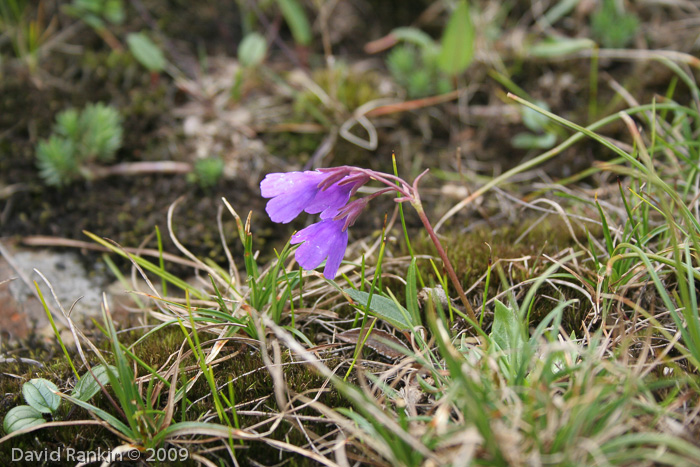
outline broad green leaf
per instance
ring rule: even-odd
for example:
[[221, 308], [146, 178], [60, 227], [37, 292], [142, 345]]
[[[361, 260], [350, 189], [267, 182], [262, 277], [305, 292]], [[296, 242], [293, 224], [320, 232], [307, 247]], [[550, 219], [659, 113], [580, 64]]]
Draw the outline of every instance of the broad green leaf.
[[127, 43], [131, 52], [139, 63], [141, 63], [147, 69], [152, 72], [159, 72], [164, 70], [167, 62], [160, 48], [144, 33], [132, 33], [127, 36]]
[[[412, 329], [413, 325], [408, 321], [410, 320], [408, 311], [390, 299], [375, 294], [372, 298], [370, 306], [370, 314], [386, 321], [395, 327], [401, 330]], [[366, 308], [369, 297], [369, 293], [348, 288], [343, 291], [354, 301]]]
[[22, 387], [22, 393], [27, 403], [36, 410], [43, 413], [52, 413], [56, 411], [60, 403], [60, 396], [57, 395], [58, 389], [56, 385], [50, 381], [42, 378], [35, 378], [26, 383]]
[[[101, 390], [98, 380], [103, 386], [109, 384], [109, 377], [105, 365], [97, 365], [92, 368], [92, 375], [89, 371], [84, 374], [78, 382], [72, 392], [72, 396], [79, 400], [86, 401], [90, 399]], [[109, 366], [110, 370], [116, 374], [117, 371], [115, 367]]]
[[265, 39], [261, 34], [254, 32], [245, 36], [239, 45], [238, 50], [238, 57], [240, 64], [244, 67], [254, 67], [260, 64], [263, 60], [267, 51], [267, 44]]
[[515, 311], [508, 307], [497, 299], [495, 302], [495, 312], [491, 335], [492, 338], [502, 350], [521, 350], [525, 343], [522, 331], [522, 324]]
[[452, 14], [445, 29], [441, 42], [441, 48], [438, 60], [438, 65], [442, 71], [451, 76], [455, 76], [465, 71], [471, 62], [473, 58], [475, 47], [475, 33], [466, 0], [461, 0], [457, 8]]
[[518, 379], [527, 375], [523, 371], [523, 364], [529, 361], [531, 351], [526, 341], [524, 327], [516, 311], [508, 307], [496, 299], [495, 306], [494, 321], [492, 327], [492, 331], [490, 336], [495, 349], [499, 354], [498, 360], [503, 372], [510, 383], [520, 384], [522, 380]]
[[99, 16], [88, 13], [81, 16], [81, 19], [92, 28], [97, 30], [105, 28], [105, 24], [103, 20]]
[[296, 0], [277, 0], [286, 22], [290, 29], [295, 41], [299, 44], [304, 45], [309, 45], [311, 41], [311, 28], [303, 8]]
[[496, 299], [495, 306], [495, 312], [491, 335], [492, 341], [505, 353], [501, 362], [505, 364], [510, 373], [511, 377], [516, 376], [520, 370], [525, 357], [526, 343], [522, 324], [516, 312]]
[[552, 37], [539, 42], [533, 45], [529, 50], [531, 56], [541, 58], [550, 58], [562, 56], [574, 53], [583, 50], [594, 48], [596, 45], [594, 41], [586, 38], [574, 38]]
[[3, 422], [4, 431], [8, 434], [22, 429], [31, 427], [42, 424], [46, 422], [41, 413], [33, 407], [26, 405], [22, 405], [13, 408], [7, 412]]

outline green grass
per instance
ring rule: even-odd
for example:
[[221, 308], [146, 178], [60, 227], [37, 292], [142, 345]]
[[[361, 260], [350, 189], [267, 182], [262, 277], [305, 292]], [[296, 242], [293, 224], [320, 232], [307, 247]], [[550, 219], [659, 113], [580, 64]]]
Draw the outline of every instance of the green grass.
[[[446, 163], [425, 178], [425, 214], [435, 225], [459, 282], [452, 282], [430, 237], [422, 230], [409, 204], [392, 212], [373, 211], [376, 232], [353, 238], [336, 282], [297, 267], [289, 240], [263, 243], [253, 227], [259, 211], [242, 218], [226, 198], [220, 202], [224, 218], [217, 222], [226, 264], [196, 257], [178, 238], [177, 201], [167, 213], [167, 230], [158, 230], [147, 246], [161, 257], [140, 256], [93, 232], [85, 235], [109, 251], [108, 267], [123, 284], [128, 276], [110, 259], [119, 256], [149, 287], [138, 296], [140, 327], [120, 330], [105, 303], [100, 320], [81, 324], [66, 314], [59, 320], [49, 309], [51, 284], [37, 285], [57, 338], [50, 346], [36, 338], [27, 344], [26, 360], [3, 363], [1, 418], [25, 402], [20, 391], [26, 381], [41, 377], [56, 384], [62, 401], [43, 424], [0, 436], [0, 465], [9, 464], [12, 447], [27, 450], [60, 445], [86, 451], [115, 448], [143, 451], [173, 448], [187, 453], [187, 465], [488, 465], [670, 465], [696, 465], [700, 458], [698, 404], [700, 400], [700, 322], [697, 285], [700, 280], [700, 226], [698, 89], [692, 73], [665, 58], [656, 59], [671, 78], [662, 95], [588, 123], [582, 115], [546, 110], [529, 99], [508, 95], [509, 103], [539, 121], [558, 142], [554, 148], [508, 165], [508, 170], [451, 169]], [[304, 91], [288, 92], [296, 107], [294, 117], [318, 122], [322, 131], [337, 132], [354, 109], [383, 95], [352, 69], [315, 67]], [[545, 163], [566, 164], [566, 152], [593, 154], [597, 162], [554, 181], [540, 171]], [[85, 401], [72, 391], [98, 365], [109, 365], [96, 394]], [[525, 97], [516, 76], [496, 62], [490, 75]], [[164, 236], [193, 267], [186, 275], [164, 255]], [[306, 152], [316, 151], [322, 138], [316, 134], [297, 138]], [[470, 190], [454, 202], [446, 196], [448, 184]], [[582, 99], [591, 116], [613, 107]], [[475, 323], [457, 293], [461, 284], [476, 315]], [[597, 99], [600, 74], [591, 70], [589, 88]], [[423, 171], [414, 160], [411, 167], [395, 166], [394, 174]], [[571, 2], [559, 2], [553, 23], [566, 14]], [[68, 320], [74, 344], [55, 325]], [[345, 146], [334, 146], [336, 135], [328, 138], [328, 154]], [[364, 155], [355, 146], [342, 162]], [[475, 24], [488, 10], [474, 9]]]
[[[167, 446], [185, 449], [192, 459], [204, 458], [227, 464], [251, 455], [271, 461], [276, 451], [298, 463], [332, 462], [338, 448], [351, 459], [390, 465], [448, 464], [468, 459], [476, 464], [505, 465], [525, 459], [555, 465], [691, 465], [700, 453], [692, 442], [693, 408], [697, 400], [700, 341], [696, 288], [698, 224], [692, 213], [698, 200], [686, 181], [694, 178], [694, 148], [683, 153], [685, 160], [673, 157], [684, 142], [675, 140], [684, 121], [670, 115], [696, 116], [691, 110], [670, 104], [664, 120], [653, 106], [646, 107], [648, 124], [662, 128], [649, 143], [637, 135], [634, 154], [613, 147], [620, 158], [598, 168], [626, 175], [618, 189], [606, 190], [607, 197], [579, 194], [558, 199], [558, 209], [543, 192], [523, 205], [540, 215], [529, 224], [453, 237], [445, 245], [478, 306], [483, 330], [478, 332], [465, 321], [458, 302], [440, 298], [436, 286], [453, 293], [426, 240], [414, 241], [407, 256], [395, 255], [387, 243], [371, 251], [352, 250], [367, 259], [360, 264], [349, 260], [344, 280], [386, 299], [383, 308], [368, 299], [352, 310], [337, 287], [311, 272], [300, 273], [291, 260], [289, 245], [284, 246], [270, 265], [257, 264], [250, 219], [245, 221], [225, 202], [238, 227], [237, 236], [244, 248], [241, 271], [199, 261], [176, 241], [171, 209], [168, 228], [174, 243], [209, 276], [209, 287], [193, 286], [167, 272], [168, 261], [139, 258], [91, 234], [92, 239], [129, 258], [141, 276], [181, 294], [162, 298], [154, 287], [149, 311], [159, 324], [130, 343], [118, 334], [106, 307], [96, 345], [76, 327], [81, 356], [39, 373], [58, 384], [62, 397], [74, 409], [57, 413], [51, 425], [66, 426], [68, 438], [42, 426], [29, 429], [47, 442], [85, 435], [71, 423], [81, 419], [101, 422], [82, 429], [90, 433], [80, 444], [95, 448], [99, 430], [111, 433], [107, 445], [127, 444], [146, 450]], [[108, 382], [94, 401], [81, 401], [67, 394], [74, 381], [70, 367], [97, 363], [112, 364]], [[391, 332], [347, 346], [323, 344], [352, 325]], [[387, 308], [406, 306], [407, 328], [394, 328]], [[555, 116], [555, 121], [605, 143], [598, 135]], [[385, 346], [406, 357], [386, 359], [373, 352]], [[27, 434], [14, 433], [3, 439], [25, 446]], [[404, 239], [405, 223], [386, 227]], [[192, 439], [208, 440], [203, 446], [184, 443]]]
[[[439, 298], [436, 285], [452, 293], [441, 269], [429, 257], [431, 244], [418, 238], [407, 256], [394, 255], [389, 244], [367, 251], [351, 249], [345, 280], [393, 303], [406, 306], [413, 329], [401, 330], [381, 319], [386, 310], [362, 305], [351, 310], [335, 286], [309, 271], [303, 277], [291, 261], [289, 245], [285, 245], [270, 265], [257, 264], [251, 227], [225, 202], [238, 225], [237, 238], [244, 245], [243, 272], [199, 262], [210, 278], [210, 287], [193, 287], [167, 272], [168, 262], [129, 255], [114, 245], [113, 252], [128, 256], [141, 275], [185, 294], [162, 298], [154, 287], [150, 314], [162, 323], [128, 341], [119, 336], [106, 309], [97, 348], [79, 331], [79, 340], [94, 362], [111, 363], [116, 369], [95, 401], [81, 402], [65, 394], [71, 383], [70, 361], [43, 377], [57, 382], [65, 400], [80, 407], [53, 420], [63, 424], [91, 414], [113, 433], [113, 440], [149, 449], [167, 446], [187, 447], [188, 454], [227, 464], [250, 454], [270, 462], [278, 451], [296, 463], [333, 463], [339, 445], [348, 458], [390, 465], [423, 465], [427, 460], [441, 465], [467, 459], [483, 465], [505, 465], [525, 459], [555, 465], [642, 465], [692, 465], [700, 451], [678, 427], [693, 423], [691, 408], [698, 397], [698, 316], [695, 290], [698, 230], [691, 213], [697, 201], [692, 190], [670, 190], [670, 173], [682, 180], [692, 176], [685, 171], [669, 171], [669, 159], [651, 156], [662, 147], [679, 147], [679, 142], [657, 135], [650, 151], [638, 144], [642, 154], [620, 153], [619, 163], [599, 168], [627, 174], [617, 190], [607, 190], [607, 197], [587, 198], [584, 193], [559, 199], [559, 210], [542, 193], [525, 203], [527, 209], [544, 206], [530, 224], [451, 237], [445, 244], [465, 282], [474, 285], [468, 295], [481, 303], [483, 331], [477, 332], [460, 317], [459, 302]], [[333, 337], [327, 331], [345, 329], [353, 323], [389, 331], [394, 337], [379, 336], [369, 347], [365, 338], [350, 346], [322, 345]], [[406, 357], [387, 359], [373, 352], [383, 345]], [[34, 429], [44, 440], [57, 439], [51, 428]], [[202, 446], [182, 444], [193, 437], [209, 441]], [[649, 122], [665, 125], [650, 106]], [[168, 230], [178, 246], [171, 213]], [[669, 106], [670, 112], [690, 114], [684, 108]], [[386, 227], [399, 234], [406, 223]], [[361, 254], [367, 261], [353, 263], [353, 254]], [[547, 234], [554, 230], [563, 232], [558, 238]], [[20, 443], [27, 434], [10, 438]], [[180, 245], [182, 254], [196, 260]]]

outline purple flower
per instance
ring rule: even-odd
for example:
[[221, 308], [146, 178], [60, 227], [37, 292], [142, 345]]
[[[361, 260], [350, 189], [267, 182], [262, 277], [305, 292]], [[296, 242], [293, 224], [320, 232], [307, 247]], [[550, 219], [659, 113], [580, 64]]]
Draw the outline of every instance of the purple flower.
[[350, 198], [359, 188], [371, 179], [367, 174], [351, 167], [339, 167], [312, 171], [268, 174], [260, 184], [262, 196], [271, 200], [267, 202], [266, 210], [273, 222], [288, 223], [304, 211], [310, 214], [320, 214], [321, 221], [302, 230], [292, 237], [291, 244], [301, 244], [294, 253], [300, 266], [306, 269], [315, 269], [325, 260], [324, 276], [329, 279], [334, 279], [347, 248], [348, 238], [347, 228], [352, 224], [367, 203], [366, 198], [350, 202]]
[[336, 216], [341, 208], [347, 204], [350, 198], [352, 188], [353, 184], [339, 184], [337, 183], [324, 190], [318, 191], [313, 200], [308, 204], [304, 210], [310, 214], [315, 214], [320, 213], [321, 220], [330, 219]]
[[290, 244], [304, 243], [296, 250], [295, 257], [300, 266], [306, 269], [315, 269], [327, 258], [323, 276], [331, 280], [335, 278], [337, 271], [344, 256], [348, 241], [348, 235], [343, 218], [337, 220], [327, 219], [309, 226], [293, 235]]
[[268, 174], [260, 184], [262, 197], [273, 198], [267, 203], [266, 211], [273, 222], [282, 223], [289, 223], [303, 211], [312, 214], [321, 213], [321, 219], [328, 219], [334, 217], [337, 213], [348, 201], [355, 184], [341, 184], [337, 182], [327, 187], [322, 187], [322, 183], [333, 174], [314, 171], [279, 173]]

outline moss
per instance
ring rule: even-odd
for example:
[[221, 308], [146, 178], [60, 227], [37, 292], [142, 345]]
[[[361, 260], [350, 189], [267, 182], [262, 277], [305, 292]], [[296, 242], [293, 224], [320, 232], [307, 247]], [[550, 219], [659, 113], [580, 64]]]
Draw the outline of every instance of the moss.
[[[441, 231], [441, 241], [465, 290], [469, 288], [486, 273], [490, 263], [494, 264], [500, 259], [506, 260], [530, 256], [526, 268], [523, 263], [513, 263], [517, 266], [510, 268], [502, 264], [506, 278], [510, 283], [519, 284], [540, 276], [551, 263], [542, 255], [554, 255], [575, 244], [563, 222], [557, 218], [550, 218], [543, 221], [527, 220], [520, 225], [509, 225], [494, 229], [483, 228], [465, 234], [447, 230]], [[539, 289], [530, 314], [530, 325], [536, 325], [556, 306], [555, 302], [545, 297], [564, 300], [579, 299], [579, 305], [570, 309], [564, 317], [563, 324], [567, 331], [579, 331], [583, 319], [588, 311], [588, 300], [578, 291], [565, 287], [558, 289], [546, 284]], [[436, 255], [434, 247], [427, 234], [422, 233], [413, 244], [415, 253]], [[493, 268], [488, 292], [485, 296], [492, 298], [504, 289], [497, 271]], [[484, 293], [484, 281], [468, 297], [473, 306], [480, 307]], [[438, 280], [427, 264], [422, 269], [427, 284], [434, 283]], [[514, 242], [529, 228], [528, 234], [517, 243]], [[579, 239], [585, 238], [585, 233], [575, 231]], [[455, 290], [450, 290], [450, 297], [457, 297]], [[486, 315], [486, 323], [490, 321], [490, 315]]]
[[[25, 403], [21, 390], [22, 384], [33, 378], [45, 378], [55, 383], [62, 391], [70, 391], [75, 383], [75, 378], [69, 363], [56, 342], [46, 343], [33, 335], [24, 347], [25, 351], [15, 354], [22, 357], [44, 362], [43, 368], [21, 363], [8, 363], [4, 370], [5, 374], [13, 374], [12, 378], [6, 377], [0, 378], [0, 391], [5, 394], [0, 405], [0, 419], [4, 419], [8, 411], [14, 407]], [[121, 440], [105, 429], [94, 425], [78, 425], [56, 428], [43, 429], [13, 438], [12, 441], [0, 444], [0, 465], [14, 465], [11, 460], [12, 449], [17, 448], [28, 451], [42, 451], [46, 448], [50, 451], [71, 447], [79, 451], [94, 451], [99, 448], [103, 450], [120, 445]], [[90, 415], [84, 410], [62, 401], [58, 411], [54, 416], [53, 421], [64, 421], [90, 419]], [[99, 393], [90, 403], [110, 411], [111, 407]], [[106, 347], [106, 340], [93, 341], [103, 351]], [[80, 365], [80, 359], [74, 351], [72, 357], [76, 365]], [[93, 358], [91, 364], [98, 364], [97, 359]], [[47, 420], [51, 421], [51, 417], [46, 415]], [[50, 465], [49, 462], [38, 465]]]
[[[254, 410], [258, 401], [264, 400], [261, 406], [273, 413], [277, 409], [272, 380], [257, 350], [235, 341], [221, 350], [220, 357], [234, 352], [236, 357], [214, 366], [214, 375], [217, 387], [225, 387], [220, 393], [229, 397], [228, 381], [232, 380], [231, 385], [236, 403], [245, 410]], [[12, 447], [30, 450], [57, 449], [61, 446], [83, 451], [105, 450], [119, 445], [123, 442], [103, 428], [91, 425], [79, 425], [54, 429], [43, 429], [14, 438], [13, 442], [0, 445], [0, 463], [8, 466]], [[70, 365], [54, 345], [49, 347], [37, 346], [24, 356], [49, 362], [42, 368], [9, 362], [4, 372], [19, 377], [0, 379], [0, 390], [6, 395], [0, 404], [0, 420], [13, 407], [24, 404], [21, 394], [21, 385], [32, 378], [41, 377], [52, 381], [63, 390], [70, 390], [75, 383]], [[133, 348], [134, 352], [151, 367], [158, 368], [166, 363], [171, 355], [178, 352], [184, 338], [179, 327], [170, 326], [150, 336]], [[291, 393], [299, 393], [323, 387], [325, 379], [303, 364], [292, 363], [286, 352], [283, 359], [285, 380]], [[205, 378], [201, 377], [187, 394], [189, 401], [205, 398], [191, 406], [183, 416], [181, 403], [175, 406], [174, 422], [185, 420], [201, 420], [205, 414], [215, 412], [210, 389]], [[242, 447], [241, 455], [264, 464], [271, 464], [279, 460], [279, 453], [263, 442], [246, 442]], [[299, 446], [306, 443], [306, 439], [294, 423], [284, 421], [269, 437]], [[73, 420], [90, 419], [90, 414], [63, 401], [55, 420]], [[349, 406], [334, 390], [322, 392], [319, 401], [333, 407]], [[118, 417], [114, 408], [101, 393], [89, 402]], [[328, 433], [335, 426], [325, 423], [307, 423], [304, 427], [320, 435]], [[143, 331], [132, 331], [120, 334], [120, 341], [125, 345], [132, 344], [143, 335]], [[242, 428], [259, 423], [263, 418], [255, 416], [238, 416]], [[301, 456], [284, 453], [285, 459], [289, 457], [291, 465], [311, 465], [310, 461]], [[92, 341], [109, 356], [110, 343], [103, 338]], [[196, 365], [195, 359], [191, 356], [181, 362], [182, 367]], [[309, 408], [297, 412], [301, 415], [319, 415]], [[160, 401], [163, 405], [167, 401], [163, 391]], [[200, 334], [203, 341], [212, 336]], [[47, 354], [55, 355], [53, 359], [47, 360]], [[139, 375], [144, 376], [144, 371], [139, 367]], [[188, 372], [187, 377], [193, 376], [194, 372]]]

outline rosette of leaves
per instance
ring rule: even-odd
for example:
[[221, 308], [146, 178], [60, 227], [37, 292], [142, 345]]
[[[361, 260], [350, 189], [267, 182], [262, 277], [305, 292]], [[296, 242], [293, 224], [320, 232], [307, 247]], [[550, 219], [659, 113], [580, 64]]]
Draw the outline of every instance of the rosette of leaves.
[[88, 105], [81, 113], [74, 109], [69, 109], [58, 114], [50, 139], [39, 142], [36, 150], [37, 162], [40, 175], [48, 185], [57, 186], [67, 185], [76, 180], [90, 177], [89, 165], [95, 163], [107, 163], [112, 161], [122, 142], [123, 132], [121, 117], [117, 110], [102, 103]]
[[591, 31], [593, 36], [603, 47], [610, 48], [621, 48], [627, 46], [632, 40], [636, 34], [639, 27], [639, 19], [634, 13], [626, 11], [624, 7], [617, 3], [616, 0], [603, 0], [601, 4], [591, 17]]
[[[61, 399], [58, 387], [52, 382], [42, 378], [35, 378], [23, 384], [22, 389], [23, 396], [28, 405], [19, 405], [9, 410], [3, 420], [3, 428], [6, 434], [46, 423], [45, 414], [53, 418], [57, 415]], [[71, 393], [71, 397], [75, 400], [82, 402], [88, 401], [100, 391], [102, 387], [110, 383], [108, 372], [116, 373], [116, 368], [111, 365], [97, 365], [81, 376]]]
[[88, 105], [83, 111], [79, 120], [79, 131], [78, 137], [80, 156], [87, 160], [97, 160], [101, 162], [110, 162], [114, 159], [114, 155], [121, 145], [123, 133], [121, 116], [116, 109], [101, 103]]
[[224, 166], [224, 161], [218, 157], [207, 157], [196, 161], [192, 172], [189, 177], [190, 182], [195, 182], [204, 189], [208, 189], [216, 186], [223, 174]]
[[405, 27], [394, 29], [391, 33], [400, 45], [396, 46], [388, 56], [386, 60], [387, 67], [397, 83], [406, 89], [409, 98], [417, 98], [446, 93], [452, 90], [452, 82], [470, 66], [474, 56], [476, 35], [467, 2], [463, 0], [457, 3], [446, 25], [439, 43], [434, 40], [426, 33], [413, 27]]
[[69, 183], [80, 175], [79, 167], [75, 153], [74, 143], [70, 140], [53, 134], [48, 140], [41, 141], [37, 148], [37, 164], [40, 175], [47, 185], [56, 186], [64, 185]]
[[386, 62], [388, 68], [395, 81], [406, 90], [409, 98], [419, 98], [449, 92], [452, 88], [448, 77], [440, 71], [437, 65], [438, 50], [433, 47], [423, 47], [419, 48], [412, 44], [405, 43], [395, 47], [387, 57]]

